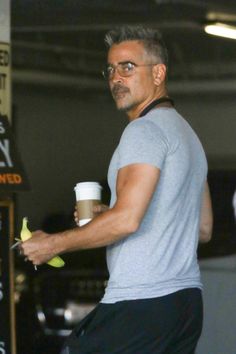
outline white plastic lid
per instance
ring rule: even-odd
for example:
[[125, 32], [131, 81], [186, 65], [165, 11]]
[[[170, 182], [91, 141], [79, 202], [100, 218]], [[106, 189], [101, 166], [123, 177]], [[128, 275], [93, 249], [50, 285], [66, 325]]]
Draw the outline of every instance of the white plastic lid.
[[81, 183], [77, 183], [74, 189], [76, 194], [76, 200], [89, 200], [87, 199], [101, 200], [101, 194], [102, 186], [97, 182], [79, 182]]

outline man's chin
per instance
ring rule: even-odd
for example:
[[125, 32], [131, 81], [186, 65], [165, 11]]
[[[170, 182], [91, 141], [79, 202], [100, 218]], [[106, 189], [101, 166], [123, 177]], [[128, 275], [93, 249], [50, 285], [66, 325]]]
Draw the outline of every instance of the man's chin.
[[121, 106], [117, 106], [117, 110], [122, 112], [126, 112], [130, 110], [126, 107]]
[[116, 101], [116, 104], [117, 110], [124, 112], [128, 112], [129, 110], [133, 108], [133, 105], [124, 104], [120, 103], [122, 102]]

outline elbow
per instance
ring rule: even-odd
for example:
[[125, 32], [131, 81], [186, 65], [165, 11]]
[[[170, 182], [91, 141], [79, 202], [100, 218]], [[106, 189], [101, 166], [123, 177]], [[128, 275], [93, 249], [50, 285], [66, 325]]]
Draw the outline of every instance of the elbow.
[[200, 243], [207, 243], [211, 241], [212, 237], [212, 228], [201, 228], [200, 231], [199, 239]]
[[131, 213], [125, 212], [127, 213], [120, 213], [117, 215], [116, 222], [116, 229], [119, 235], [128, 235], [136, 232], [138, 229], [140, 225], [140, 221], [133, 215]]
[[130, 220], [125, 220], [125, 222], [121, 224], [123, 224], [122, 230], [123, 228], [122, 233], [128, 235], [134, 233], [138, 230], [140, 223], [138, 221], [131, 218], [128, 219]]
[[124, 236], [124, 237], [134, 233], [139, 229], [142, 219], [142, 217], [133, 211], [132, 208], [126, 208], [122, 207], [122, 208], [116, 205], [111, 209], [108, 211], [113, 215], [112, 219], [113, 221], [111, 227], [113, 231], [116, 236], [120, 237]]
[[138, 230], [140, 223], [136, 220], [130, 220], [128, 227], [128, 233], [134, 233]]
[[200, 232], [200, 236], [199, 241], [201, 243], [205, 243], [203, 244], [210, 242], [210, 241], [212, 237], [211, 236], [213, 235], [209, 234], [208, 234]]

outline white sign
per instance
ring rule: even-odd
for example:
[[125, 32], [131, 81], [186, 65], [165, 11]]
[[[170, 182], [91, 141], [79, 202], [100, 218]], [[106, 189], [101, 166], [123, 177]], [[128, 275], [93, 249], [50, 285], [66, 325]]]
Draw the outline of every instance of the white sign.
[[10, 0], [1, 0], [0, 3], [0, 42], [9, 43], [10, 43]]
[[[10, 48], [10, 44], [8, 43], [1, 43], [1, 40], [0, 43], [0, 114], [2, 115], [6, 115], [10, 121], [11, 118], [11, 69]], [[3, 0], [0, 0], [0, 4], [1, 2]]]

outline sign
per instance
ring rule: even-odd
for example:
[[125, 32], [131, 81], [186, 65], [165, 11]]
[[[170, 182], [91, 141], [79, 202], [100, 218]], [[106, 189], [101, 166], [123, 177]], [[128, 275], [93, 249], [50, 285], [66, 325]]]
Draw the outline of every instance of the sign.
[[9, 43], [10, 41], [10, 0], [1, 0], [0, 3], [0, 42]]
[[29, 183], [28, 181], [14, 143], [13, 137], [7, 117], [0, 115], [0, 192], [12, 192], [24, 190], [29, 190]]
[[8, 117], [9, 121], [11, 118], [11, 80], [10, 69], [11, 65], [10, 52], [10, 45], [6, 43], [0, 43], [0, 114]]
[[0, 354], [16, 354], [15, 341], [15, 334], [14, 330], [15, 325], [14, 310], [14, 300], [13, 285], [14, 279], [13, 256], [10, 250], [10, 245], [12, 244], [13, 232], [13, 205], [12, 201], [7, 201], [1, 202], [0, 200], [0, 315]]

